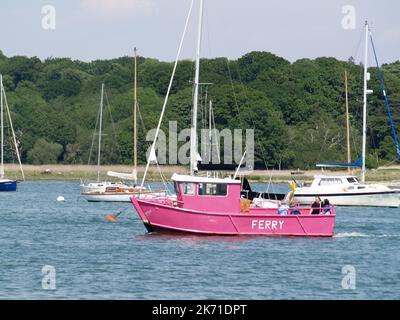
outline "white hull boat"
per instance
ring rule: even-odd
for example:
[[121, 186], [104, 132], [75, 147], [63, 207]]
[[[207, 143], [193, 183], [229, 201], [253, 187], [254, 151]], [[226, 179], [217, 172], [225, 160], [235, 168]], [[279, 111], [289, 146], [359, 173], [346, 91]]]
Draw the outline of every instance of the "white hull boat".
[[80, 191], [81, 193], [100, 192], [105, 192], [108, 187], [124, 187], [127, 186], [121, 183], [114, 182], [105, 181], [101, 182], [81, 182], [80, 187]]
[[386, 186], [377, 184], [360, 184], [354, 176], [325, 176], [315, 176], [313, 183], [309, 186], [295, 188], [293, 201], [303, 204], [309, 204], [313, 202], [317, 196], [323, 200], [328, 199], [330, 203], [336, 206], [364, 206], [387, 207], [399, 207], [400, 203], [400, 195], [399, 190], [393, 190]]
[[134, 197], [142, 199], [154, 199], [160, 197], [166, 197], [166, 193], [162, 191], [156, 191], [152, 192], [148, 190], [144, 189], [139, 189], [132, 191], [127, 191], [93, 192], [86, 192], [81, 195], [89, 202], [131, 202], [131, 197]]

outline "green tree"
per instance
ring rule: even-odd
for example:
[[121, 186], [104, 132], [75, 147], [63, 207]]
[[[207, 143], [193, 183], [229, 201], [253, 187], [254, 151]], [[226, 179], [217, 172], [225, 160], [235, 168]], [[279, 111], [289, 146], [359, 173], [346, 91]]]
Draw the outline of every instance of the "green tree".
[[57, 163], [63, 149], [61, 144], [47, 142], [44, 138], [39, 138], [35, 143], [33, 148], [28, 152], [28, 159], [29, 163], [38, 165], [39, 164], [53, 164]]

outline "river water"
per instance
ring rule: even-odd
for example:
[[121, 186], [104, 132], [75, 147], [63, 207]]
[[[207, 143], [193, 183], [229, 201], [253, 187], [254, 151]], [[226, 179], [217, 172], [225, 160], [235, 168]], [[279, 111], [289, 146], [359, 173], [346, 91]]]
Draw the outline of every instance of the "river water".
[[[0, 299], [400, 299], [400, 209], [386, 208], [338, 208], [335, 226], [335, 236], [331, 239], [320, 238], [266, 237], [230, 237], [148, 234], [130, 203], [88, 203], [79, 196], [79, 182], [52, 181], [48, 182], [25, 182], [20, 184], [17, 192], [0, 194]], [[104, 216], [126, 209], [115, 223], [105, 221]], [[62, 203], [55, 201], [60, 194], [67, 200]], [[265, 191], [267, 185], [257, 184], [256, 189]], [[279, 185], [275, 188], [281, 191], [288, 187]]]

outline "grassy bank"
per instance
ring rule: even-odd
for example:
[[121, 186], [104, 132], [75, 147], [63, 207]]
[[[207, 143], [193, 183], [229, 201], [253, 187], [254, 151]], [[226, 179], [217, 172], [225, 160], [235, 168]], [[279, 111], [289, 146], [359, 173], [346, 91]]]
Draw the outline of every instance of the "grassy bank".
[[[97, 178], [97, 167], [90, 165], [23, 165], [26, 180], [73, 180], [88, 179], [93, 180]], [[263, 183], [271, 181], [276, 182], [287, 182], [291, 180], [291, 174], [294, 173], [295, 178], [304, 181], [312, 181], [314, 175], [321, 174], [321, 171], [317, 170], [302, 171], [302, 172], [287, 170], [276, 171], [266, 170], [258, 170], [247, 176], [251, 181]], [[389, 167], [382, 167], [378, 169], [368, 170], [366, 176], [367, 182], [379, 182], [392, 185], [400, 185], [400, 166], [393, 166]], [[106, 171], [127, 172], [131, 172], [132, 166], [115, 165], [110, 166], [101, 166], [100, 180], [112, 180], [113, 178], [107, 176]], [[168, 179], [176, 172], [181, 173], [187, 173], [189, 168], [182, 166], [160, 166], [161, 170], [164, 176]], [[22, 178], [17, 165], [5, 165], [5, 170], [7, 178], [13, 178], [20, 179]], [[147, 181], [160, 181], [160, 174], [156, 166], [150, 166], [147, 176]], [[138, 166], [138, 178], [141, 179], [144, 171], [144, 166]], [[347, 171], [336, 171], [334, 172], [323, 172], [326, 174], [347, 174]], [[360, 171], [358, 170], [351, 173], [359, 177]], [[227, 174], [233, 175], [233, 171]]]

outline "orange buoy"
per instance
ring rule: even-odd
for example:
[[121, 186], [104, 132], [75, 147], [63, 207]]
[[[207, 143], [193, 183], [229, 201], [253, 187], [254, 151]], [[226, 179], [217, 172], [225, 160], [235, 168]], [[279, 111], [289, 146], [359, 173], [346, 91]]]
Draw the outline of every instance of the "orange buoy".
[[105, 220], [107, 221], [116, 222], [117, 220], [114, 215], [110, 214], [106, 216], [105, 215]]
[[120, 211], [116, 214], [112, 215], [114, 214], [110, 214], [106, 216], [105, 215], [105, 220], [107, 221], [116, 222], [118, 217], [125, 211], [128, 209], [126, 208]]

